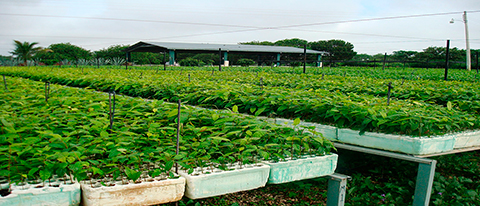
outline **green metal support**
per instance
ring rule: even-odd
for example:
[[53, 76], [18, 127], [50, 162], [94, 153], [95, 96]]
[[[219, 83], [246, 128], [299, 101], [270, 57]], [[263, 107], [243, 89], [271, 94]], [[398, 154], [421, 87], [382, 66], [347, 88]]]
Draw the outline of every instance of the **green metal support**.
[[173, 50], [169, 50], [169, 64], [170, 66], [174, 66], [175, 62], [175, 51]]
[[432, 160], [430, 164], [423, 163], [419, 163], [415, 190], [413, 202], [413, 206], [428, 206], [429, 204], [432, 188], [433, 183], [436, 164], [436, 160]]
[[277, 53], [277, 65], [279, 68], [280, 65], [281, 53]]
[[223, 65], [225, 66], [229, 66], [229, 64], [227, 64], [228, 60], [228, 52], [224, 52], [223, 55]]
[[224, 52], [223, 56], [223, 60], [226, 61], [228, 61], [228, 52]]
[[350, 177], [342, 174], [334, 173], [334, 174], [327, 176], [328, 180], [327, 202], [326, 206], [343, 206], [345, 201], [347, 180], [351, 178]]
[[429, 159], [391, 152], [381, 150], [366, 148], [358, 146], [350, 145], [339, 143], [334, 143], [334, 147], [337, 148], [360, 152], [365, 153], [387, 157], [418, 163], [419, 164], [415, 189], [414, 193], [413, 206], [428, 206], [430, 200], [433, 183], [436, 164], [436, 160]]
[[321, 55], [317, 55], [317, 67], [321, 67], [322, 57]]

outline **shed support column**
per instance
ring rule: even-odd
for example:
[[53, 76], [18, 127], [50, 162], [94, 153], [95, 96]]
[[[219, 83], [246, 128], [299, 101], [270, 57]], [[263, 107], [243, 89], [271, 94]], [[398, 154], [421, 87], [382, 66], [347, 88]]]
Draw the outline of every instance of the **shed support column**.
[[322, 61], [322, 56], [321, 55], [317, 55], [317, 67], [321, 67]]
[[228, 52], [224, 52], [223, 55], [223, 61], [224, 61], [223, 65], [226, 67], [230, 66], [229, 65], [228, 56]]
[[170, 66], [174, 66], [175, 64], [175, 51], [173, 50], [169, 50], [169, 64]]
[[126, 59], [125, 64], [127, 70], [128, 68], [128, 62], [131, 62], [131, 53], [130, 52], [126, 52], [126, 57], [125, 61]]
[[277, 66], [281, 66], [280, 65], [281, 54], [279, 52], [277, 55], [277, 64], [276, 62]]

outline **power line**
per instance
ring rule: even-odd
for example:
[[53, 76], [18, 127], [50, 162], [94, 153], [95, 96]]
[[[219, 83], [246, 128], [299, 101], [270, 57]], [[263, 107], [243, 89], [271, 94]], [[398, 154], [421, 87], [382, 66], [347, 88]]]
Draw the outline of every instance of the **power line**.
[[170, 21], [155, 20], [135, 19], [118, 18], [98, 17], [90, 17], [74, 16], [52, 15], [30, 14], [24, 14], [4, 13], [0, 13], [0, 15], [13, 16], [34, 17], [56, 18], [60, 18], [81, 19], [97, 20], [116, 21], [126, 21], [135, 22], [154, 23], [175, 24], [195, 25], [202, 26], [206, 26], [227, 27], [248, 28], [261, 28], [263, 27], [249, 26], [238, 25], [224, 24], [203, 23], [197, 22], [192, 22]]
[[[332, 24], [347, 23], [351, 23], [371, 21], [387, 20], [407, 18], [413, 18], [433, 16], [449, 15], [458, 14], [462, 14], [464, 11], [454, 12], [435, 13], [427, 14], [407, 15], [386, 17], [382, 17], [351, 20], [345, 20], [325, 22], [321, 22], [302, 24], [295, 24], [291, 25], [262, 27], [258, 26], [244, 25], [220, 24], [195, 22], [167, 21], [157, 20], [133, 19], [121, 18], [97, 17], [68, 16], [60, 15], [53, 15], [31, 14], [0, 13], [0, 15], [15, 16], [37, 17], [56, 18], [88, 19], [95, 20], [120, 21], [144, 22], [149, 23], [181, 24], [190, 25], [208, 26], [225, 27], [250, 28], [260, 30], [273, 29], [282, 29], [296, 27], [300, 27], [322, 25]], [[466, 12], [470, 13], [475, 13], [480, 12], [480, 10], [475, 10]], [[244, 30], [240, 30], [240, 32]]]
[[[459, 12], [454, 12], [436, 13], [428, 14], [408, 15], [399, 16], [385, 17], [369, 18], [365, 19], [349, 20], [334, 21], [328, 22], [322, 22], [303, 24], [291, 25], [275, 27], [274, 28], [280, 28], [301, 27], [308, 26], [325, 25], [330, 24], [349, 23], [364, 22], [369, 21], [390, 20], [394, 19], [413, 18], [424, 17], [435, 16], [448, 15], [459, 14], [463, 14], [463, 11]], [[476, 10], [472, 11], [466, 11], [469, 13], [476, 13], [480, 12], [480, 10]]]
[[[463, 10], [459, 12], [452, 12], [436, 13], [428, 14], [408, 15], [388, 17], [383, 17], [363, 19], [351, 20], [346, 20], [326, 22], [322, 22], [303, 24], [287, 25], [283, 26], [263, 27], [256, 27], [249, 29], [236, 30], [216, 32], [205, 33], [197, 34], [193, 34], [177, 36], [173, 36], [161, 38], [161, 39], [170, 38], [177, 38], [197, 36], [210, 35], [218, 34], [233, 33], [253, 31], [266, 30], [287, 30], [288, 28], [299, 27], [311, 26], [324, 25], [332, 24], [349, 23], [363, 22], [372, 21], [389, 20], [407, 18], [429, 17], [430, 16], [450, 15], [457, 14], [463, 14]], [[408, 37], [392, 36], [382, 35], [385, 37], [403, 38], [422, 39], [426, 39], [428, 38]], [[472, 11], [466, 11], [469, 13], [476, 13], [480, 12], [480, 10], [476, 10]], [[369, 34], [355, 33], [355, 35], [371, 35]], [[375, 35], [378, 36], [383, 36], [381, 35]], [[303, 31], [308, 31], [307, 29]]]
[[[221, 24], [212, 23], [192, 22], [170, 21], [155, 20], [135, 19], [119, 18], [97, 17], [68, 16], [58, 15], [25, 14], [5, 13], [0, 13], [0, 15], [13, 16], [35, 17], [56, 18], [86, 19], [94, 20], [117, 21], [143, 22], [148, 23], [180, 24], [189, 25], [204, 26], [227, 27], [242, 28], [244, 29], [214, 32], [180, 35], [158, 38], [146, 40], [168, 39], [188, 37], [210, 35], [233, 33], [267, 30], [295, 30], [291, 28], [334, 24], [347, 23], [352, 23], [372, 21], [391, 20], [395, 19], [414, 18], [445, 15], [462, 14], [463, 11], [460, 12], [453, 12], [435, 13], [427, 14], [407, 15], [386, 17], [382, 17], [361, 19], [345, 20], [325, 22], [321, 22], [302, 24], [298, 24], [279, 26], [257, 26], [243, 25]], [[432, 40], [437, 41], [437, 39], [432, 39], [417, 37], [411, 37], [392, 35], [371, 34], [363, 33], [338, 32], [328, 31], [321, 31], [302, 29], [294, 29], [297, 31], [317, 32], [336, 33], [340, 33], [354, 35], [362, 35], [397, 38], [417, 39]], [[87, 37], [77, 37], [61, 36], [67, 38], [89, 38]], [[105, 39], [103, 38], [113, 39], [110, 37], [92, 37], [98, 39]], [[478, 13], [480, 10], [475, 10], [466, 12], [470, 13]], [[115, 39], [130, 39], [128, 38], [112, 38]], [[55, 38], [60, 36], [51, 36]]]

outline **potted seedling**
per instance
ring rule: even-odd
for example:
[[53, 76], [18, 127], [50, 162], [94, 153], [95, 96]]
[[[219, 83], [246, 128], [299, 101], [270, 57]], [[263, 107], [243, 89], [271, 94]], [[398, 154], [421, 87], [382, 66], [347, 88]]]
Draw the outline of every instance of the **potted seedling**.
[[[335, 154], [324, 153], [325, 146], [319, 143], [328, 142], [321, 134], [318, 134], [314, 137], [309, 136], [298, 130], [290, 129], [287, 134], [280, 135], [285, 137], [285, 145], [288, 145], [288, 149], [285, 153], [289, 154], [290, 158], [286, 161], [277, 162], [265, 161], [271, 168], [268, 183], [275, 184], [283, 183], [305, 179], [313, 178], [333, 174], [336, 167], [338, 156]], [[317, 150], [316, 153], [322, 156], [313, 156], [308, 157], [304, 156], [308, 151], [314, 149], [323, 151], [320, 154]], [[299, 119], [295, 120], [295, 125], [298, 125]]]
[[[141, 159], [142, 155], [136, 154], [132, 154], [129, 162], [127, 158], [119, 160], [119, 170], [115, 170], [113, 173], [114, 180], [117, 176], [115, 172], [120, 171], [120, 175], [122, 182], [113, 186], [107, 187], [103, 186], [97, 187], [92, 187], [88, 184], [82, 184], [82, 188], [83, 192], [82, 196], [84, 205], [114, 205], [137, 204], [148, 205], [161, 204], [180, 200], [183, 196], [185, 185], [185, 179], [182, 177], [175, 177], [171, 171], [173, 164], [174, 155], [168, 158], [160, 157], [155, 158], [166, 160], [156, 168], [144, 163]], [[167, 172], [170, 173], [169, 177], [174, 177], [169, 179], [161, 178], [154, 178]], [[146, 174], [151, 177], [144, 177], [150, 181], [142, 181], [141, 177]], [[124, 181], [122, 176], [125, 176], [128, 181]], [[147, 169], [150, 171], [143, 171]]]
[[[241, 191], [254, 189], [265, 185], [268, 178], [269, 166], [265, 165], [247, 168], [243, 167], [238, 167], [233, 170], [222, 171], [214, 168], [223, 164], [227, 164], [227, 161], [237, 160], [240, 166], [241, 165], [251, 159], [250, 153], [255, 150], [249, 150], [243, 153], [241, 152], [246, 150], [248, 141], [242, 140], [236, 140], [231, 142], [228, 138], [222, 137], [221, 133], [216, 133], [217, 136], [210, 137], [212, 144], [210, 145], [206, 143], [198, 143], [194, 145], [206, 150], [197, 150], [197, 160], [198, 166], [202, 168], [205, 166], [203, 161], [209, 161], [208, 167], [208, 171], [203, 174], [189, 174], [182, 171], [179, 172], [180, 175], [186, 178], [187, 184], [185, 192], [185, 195], [191, 199], [196, 199], [214, 196]], [[204, 147], [210, 146], [208, 150]], [[219, 163], [216, 165], [213, 163]]]

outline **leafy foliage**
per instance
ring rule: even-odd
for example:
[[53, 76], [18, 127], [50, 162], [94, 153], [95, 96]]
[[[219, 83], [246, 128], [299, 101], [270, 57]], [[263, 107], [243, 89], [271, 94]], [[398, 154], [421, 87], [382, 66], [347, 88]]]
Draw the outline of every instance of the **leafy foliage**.
[[256, 62], [250, 59], [244, 58], [241, 59], [240, 58], [237, 62], [237, 64], [238, 64], [245, 67], [252, 65], [256, 64], [254, 63]]
[[170, 171], [175, 162], [188, 172], [206, 172], [202, 168], [210, 168], [231, 169], [232, 163], [246, 164], [255, 163], [263, 159], [272, 160], [309, 154], [323, 155], [328, 154], [333, 147], [332, 143], [325, 139], [318, 141], [308, 141], [309, 150], [305, 149], [287, 153], [282, 149], [291, 146], [285, 144], [287, 137], [310, 140], [311, 136], [305, 135], [292, 129], [272, 124], [238, 114], [183, 107], [180, 120], [181, 152], [176, 155], [176, 126], [178, 121], [176, 105], [165, 104], [160, 101], [148, 101], [126, 97], [118, 97], [117, 101], [114, 128], [109, 130], [109, 115], [108, 96], [85, 89], [68, 88], [52, 85], [52, 95], [46, 103], [42, 83], [16, 78], [9, 78], [9, 92], [0, 94], [0, 122], [2, 126], [0, 132], [0, 177], [15, 182], [23, 182], [27, 179], [41, 179], [45, 182], [54, 175], [61, 177], [68, 175], [79, 180], [112, 178], [113, 180], [125, 177], [132, 181], [143, 180], [148, 176], [173, 177]]
[[36, 54], [35, 57], [42, 60], [42, 62], [48, 65], [52, 65], [60, 62], [64, 60], [75, 61], [79, 60], [80, 59], [89, 59], [93, 58], [91, 52], [85, 49], [75, 45], [73, 45], [69, 43], [59, 43], [57, 44], [52, 44], [47, 48], [51, 51], [49, 52], [41, 52]]
[[34, 46], [38, 44], [38, 42], [31, 42], [33, 43], [25, 42], [21, 42], [17, 40], [14, 40], [15, 49], [14, 50], [11, 54], [16, 55], [19, 59], [23, 60], [23, 61], [25, 65], [27, 64], [27, 60], [31, 59], [37, 52], [41, 50], [41, 48], [40, 47], [36, 47]]
[[341, 40], [331, 39], [333, 40], [323, 41], [311, 42], [310, 45], [311, 49], [320, 51], [324, 51], [329, 52], [328, 56], [324, 57], [325, 60], [349, 60], [353, 58], [356, 54], [357, 53], [353, 50], [354, 48], [353, 44]]
[[[300, 118], [306, 121], [316, 122], [336, 126], [342, 128], [350, 128], [362, 131], [367, 131], [409, 135], [414, 136], [434, 136], [454, 132], [480, 128], [480, 122], [476, 115], [469, 113], [472, 108], [477, 108], [476, 104], [470, 104], [470, 100], [452, 99], [457, 95], [451, 95], [445, 105], [432, 104], [421, 98], [414, 100], [408, 98], [391, 101], [390, 105], [386, 105], [385, 85], [380, 84], [375, 97], [366, 92], [354, 93], [358, 88], [347, 90], [343, 93], [341, 89], [327, 90], [323, 88], [311, 87], [318, 82], [321, 86], [324, 81], [317, 79], [308, 79], [277, 75], [268, 80], [268, 74], [260, 74], [266, 77], [260, 83], [256, 74], [235, 72], [223, 73], [217, 77], [211, 77], [211, 72], [205, 71], [198, 71], [189, 73], [196, 81], [188, 82], [188, 78], [178, 78], [178, 72], [173, 71], [160, 73], [142, 71], [142, 75], [137, 71], [116, 70], [112, 71], [91, 70], [87, 73], [78, 74], [78, 69], [63, 69], [52, 74], [49, 70], [40, 71], [33, 68], [9, 68], [0, 72], [9, 75], [14, 75], [64, 84], [71, 86], [89, 87], [104, 91], [110, 91], [114, 89], [119, 93], [148, 98], [162, 99], [174, 102], [181, 99], [189, 104], [213, 108], [230, 108], [234, 105], [238, 105], [238, 111], [257, 115], [290, 118]], [[424, 99], [430, 97], [434, 92], [436, 88], [445, 88], [444, 83], [432, 83], [432, 91], [426, 90]], [[271, 82], [291, 81], [304, 81], [308, 86], [304, 87], [300, 84], [293, 82], [294, 88], [288, 85], [282, 86]], [[250, 75], [251, 80], [244, 81], [237, 77]], [[366, 82], [359, 82], [359, 88], [365, 87]], [[106, 72], [110, 73], [109, 77], [101, 74]], [[138, 77], [133, 83], [131, 77]], [[142, 78], [143, 74], [150, 78]], [[372, 78], [371, 82], [378, 81]]]
[[200, 61], [200, 60], [188, 57], [188, 58], [183, 59], [179, 61], [179, 64], [182, 66], [200, 66], [204, 64], [204, 62]]

